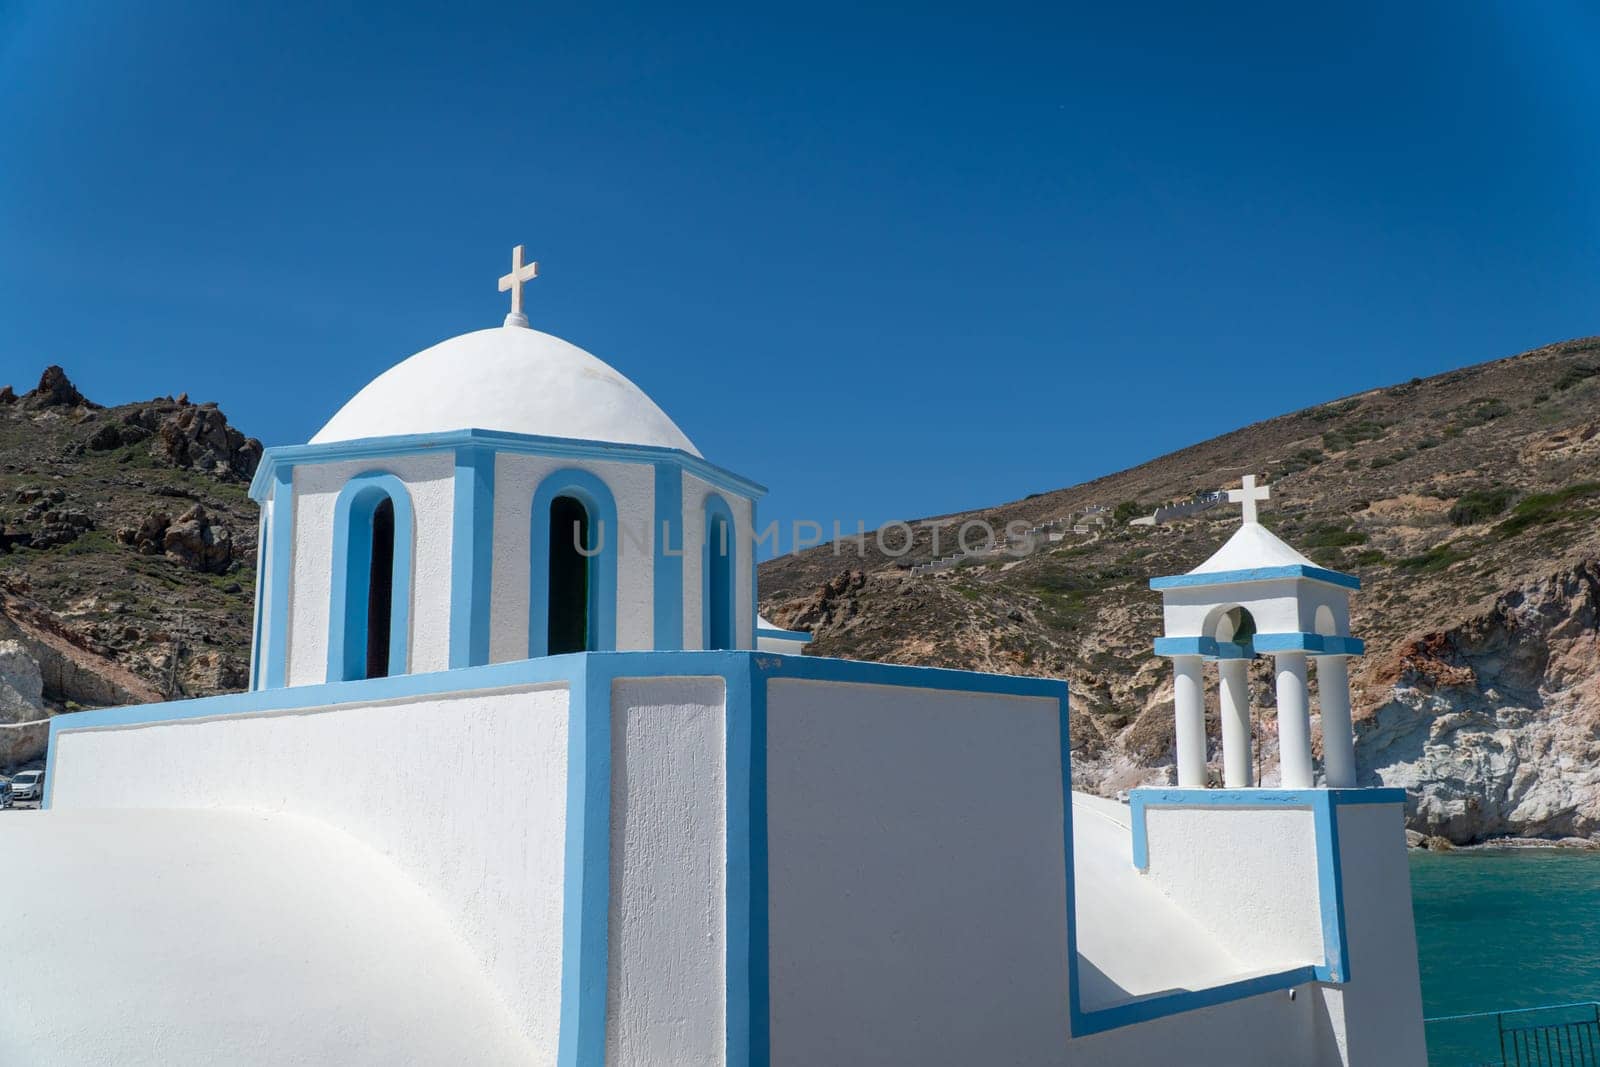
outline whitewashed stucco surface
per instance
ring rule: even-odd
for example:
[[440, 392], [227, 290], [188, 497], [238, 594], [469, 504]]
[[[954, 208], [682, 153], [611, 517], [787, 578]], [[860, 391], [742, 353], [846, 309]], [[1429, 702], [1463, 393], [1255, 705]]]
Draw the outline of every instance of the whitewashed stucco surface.
[[768, 692], [768, 777], [772, 1063], [923, 1064], [1034, 1063], [1063, 1051], [1068, 1030], [1065, 856], [1058, 706], [1054, 700], [773, 679]]
[[31, 1067], [64, 1067], [199, 1064], [266, 1065], [521, 1064], [552, 1061], [527, 1034], [443, 910], [389, 860], [323, 822], [279, 813], [188, 809], [24, 812], [0, 819], [0, 854], [27, 857], [22, 876], [0, 879], [0, 907], [6, 915], [5, 958], [10, 978], [0, 1004], [0, 1062]]
[[725, 834], [724, 685], [720, 678], [618, 680], [612, 690], [611, 872], [607, 1063], [613, 1065], [697, 1065], [723, 1062], [725, 1026]]
[[1236, 809], [1155, 807], [1146, 810], [1149, 867], [1147, 877], [1247, 968], [1272, 970], [1319, 963], [1324, 959], [1313, 818], [1310, 809], [1270, 809], [1257, 807]]
[[541, 1058], [554, 1056], [559, 1017], [567, 751], [567, 690], [560, 686], [475, 693], [293, 712], [62, 732], [56, 742], [51, 816], [89, 809], [140, 809], [151, 803], [150, 782], [159, 783], [161, 807], [250, 810], [301, 815], [338, 828], [382, 856], [439, 907], [482, 971], [517, 1013], [519, 1026]]
[[1081, 1007], [1092, 1010], [1127, 1001], [1135, 997], [1177, 988], [1203, 988], [1248, 976], [1253, 970], [1132, 865], [1128, 807], [1115, 801], [1073, 793], [1073, 815], [1076, 937], [1080, 959]]

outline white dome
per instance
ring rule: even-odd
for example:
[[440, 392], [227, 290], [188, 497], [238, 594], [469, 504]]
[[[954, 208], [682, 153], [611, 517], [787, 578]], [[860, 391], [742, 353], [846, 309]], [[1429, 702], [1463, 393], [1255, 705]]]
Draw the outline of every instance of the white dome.
[[473, 429], [680, 449], [698, 457], [700, 453], [670, 418], [639, 387], [604, 362], [560, 338], [524, 327], [504, 326], [458, 335], [416, 354], [381, 374], [347, 402], [310, 441], [316, 444], [386, 436], [434, 433]]

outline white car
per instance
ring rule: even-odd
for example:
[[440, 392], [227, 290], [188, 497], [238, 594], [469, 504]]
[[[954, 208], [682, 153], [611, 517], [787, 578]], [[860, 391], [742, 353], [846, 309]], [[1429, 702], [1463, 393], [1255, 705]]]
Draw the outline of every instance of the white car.
[[21, 801], [26, 800], [37, 802], [42, 800], [44, 777], [44, 770], [25, 770], [13, 776], [11, 783], [11, 792], [13, 801]]

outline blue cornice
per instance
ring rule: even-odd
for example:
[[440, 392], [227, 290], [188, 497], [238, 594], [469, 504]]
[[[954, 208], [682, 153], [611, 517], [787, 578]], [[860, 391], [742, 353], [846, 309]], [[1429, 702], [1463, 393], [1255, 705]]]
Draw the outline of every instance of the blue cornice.
[[1360, 588], [1360, 578], [1337, 571], [1301, 564], [1287, 565], [1205, 573], [1192, 573], [1154, 578], [1149, 581], [1150, 588], [1157, 590], [1295, 578], [1321, 582], [1354, 590]]
[[1247, 643], [1220, 642], [1210, 637], [1163, 637], [1155, 640], [1155, 654], [1159, 656], [1201, 656], [1211, 659], [1249, 659], [1258, 654], [1299, 651], [1314, 655], [1363, 655], [1365, 643], [1359, 638], [1299, 632], [1295, 633], [1257, 634]]
[[756, 633], [757, 639], [764, 638], [774, 640], [793, 641], [807, 644], [813, 640], [813, 636], [810, 632], [786, 630], [777, 628], [758, 627]]
[[464, 446], [479, 445], [498, 452], [645, 464], [671, 463], [719, 488], [755, 500], [767, 494], [766, 487], [680, 449], [591, 441], [475, 429], [467, 429], [440, 433], [378, 437], [318, 444], [276, 446], [266, 449], [249, 490], [251, 498], [262, 501], [278, 467], [291, 468], [299, 464], [333, 462], [455, 450]]

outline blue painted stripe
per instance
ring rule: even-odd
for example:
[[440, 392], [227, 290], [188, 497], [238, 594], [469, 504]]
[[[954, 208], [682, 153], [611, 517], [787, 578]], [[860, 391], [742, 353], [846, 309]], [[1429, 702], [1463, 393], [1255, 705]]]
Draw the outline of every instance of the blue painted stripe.
[[739, 647], [757, 648], [755, 632], [758, 626], [759, 611], [758, 596], [758, 565], [755, 540], [757, 525], [757, 510], [758, 500], [752, 496], [749, 500], [750, 528], [748, 540], [741, 535], [740, 544], [748, 544], [749, 607], [750, 613], [747, 627], [741, 629], [741, 635], [749, 635], [748, 646], [742, 640]]
[[270, 588], [266, 604], [268, 615], [264, 623], [267, 636], [266, 658], [262, 670], [261, 689], [271, 689], [286, 686], [287, 646], [289, 637], [291, 608], [289, 597], [295, 526], [295, 501], [291, 469], [286, 468], [276, 473], [272, 481], [272, 512], [269, 550], [271, 562]]
[[756, 865], [765, 866], [764, 852], [759, 860], [756, 838], [758, 824], [764, 837], [765, 817], [757, 818], [758, 807], [764, 805], [765, 777], [757, 768], [765, 765], [764, 740], [754, 721], [758, 713], [764, 717], [764, 679], [751, 671], [748, 658], [726, 681], [725, 726], [725, 768], [726, 790], [725, 827], [725, 1061], [732, 1067], [748, 1067], [758, 1059], [754, 1054], [753, 1022], [758, 1016], [750, 991], [758, 966], [755, 956], [754, 914], [765, 912], [764, 900], [756, 900]]
[[759, 627], [756, 632], [757, 639], [762, 638], [776, 640], [791, 641], [803, 643], [810, 643], [813, 639], [813, 635], [807, 632], [764, 627]]
[[481, 445], [498, 452], [548, 456], [576, 460], [602, 460], [637, 463], [672, 463], [718, 488], [745, 497], [765, 496], [766, 487], [680, 449], [592, 441], [476, 429], [468, 429], [432, 434], [399, 435], [317, 444], [277, 446], [266, 449], [250, 488], [250, 497], [260, 501], [281, 468], [300, 464], [386, 458], [451, 449], [465, 445]]
[[561, 1000], [557, 1063], [563, 1067], [604, 1067], [606, 1040], [606, 1000], [609, 960], [611, 704], [611, 686], [595, 675], [592, 662], [585, 655], [582, 670], [573, 680], [569, 711]]
[[1290, 565], [1243, 569], [1217, 572], [1158, 577], [1150, 580], [1149, 587], [1158, 590], [1293, 578], [1301, 578], [1358, 590], [1361, 584], [1357, 577], [1328, 569], [1300, 564]]
[[467, 445], [456, 449], [454, 482], [449, 667], [460, 668], [488, 663], [493, 562], [495, 454], [482, 445]]
[[658, 650], [683, 650], [684, 585], [683, 578], [684, 528], [683, 523], [683, 472], [681, 467], [667, 462], [655, 465], [654, 526], [652, 533], [653, 557], [653, 647]]
[[1365, 643], [1359, 638], [1300, 632], [1296, 633], [1256, 634], [1248, 643], [1221, 642], [1209, 637], [1162, 637], [1155, 640], [1155, 654], [1161, 656], [1198, 655], [1213, 659], [1249, 659], [1258, 654], [1293, 651], [1330, 655], [1363, 655]]
[[1106, 1008], [1074, 1012], [1071, 1036], [1080, 1037], [1260, 995], [1292, 988], [1318, 980], [1314, 967], [1307, 966], [1239, 980], [1201, 989], [1156, 994]]
[[1290, 633], [1286, 634], [1256, 634], [1250, 642], [1257, 653], [1301, 651], [1313, 654], [1344, 655], [1360, 655], [1364, 653], [1364, 641], [1354, 637], [1322, 635], [1311, 633]]
[[990, 674], [946, 668], [888, 664], [824, 657], [761, 652], [755, 655], [767, 677], [777, 679], [789, 678], [846, 682], [1048, 698], [1063, 701], [1067, 699], [1067, 683], [1058, 679]]
[[254, 691], [261, 688], [261, 673], [264, 667], [261, 654], [265, 611], [264, 584], [268, 558], [270, 533], [267, 512], [263, 507], [259, 515], [256, 567], [253, 595], [253, 612], [248, 689]]

